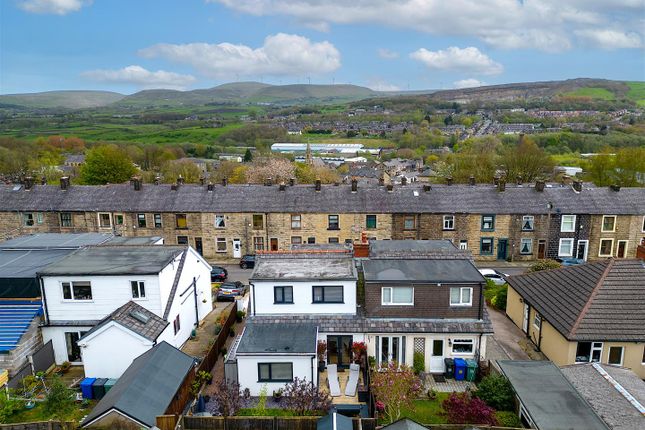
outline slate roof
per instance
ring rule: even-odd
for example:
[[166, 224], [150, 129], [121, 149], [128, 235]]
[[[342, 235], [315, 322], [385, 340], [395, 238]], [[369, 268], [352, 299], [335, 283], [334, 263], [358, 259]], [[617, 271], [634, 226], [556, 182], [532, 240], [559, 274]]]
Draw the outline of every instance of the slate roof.
[[645, 415], [638, 410], [636, 406], [628, 401], [614, 385], [597, 370], [597, 365], [606, 372], [613, 381], [617, 383], [632, 396], [641, 406], [645, 404], [645, 382], [638, 377], [635, 373], [628, 369], [595, 363], [591, 364], [580, 364], [562, 367], [561, 371], [569, 381], [586, 400], [601, 418], [606, 422], [609, 427], [615, 430], [639, 430], [645, 428]]
[[136, 275], [157, 274], [187, 248], [179, 246], [100, 246], [80, 249], [42, 269], [40, 275], [48, 276], [63, 275]]
[[75, 249], [86, 246], [97, 245], [113, 240], [114, 236], [110, 233], [37, 233], [17, 237], [0, 243], [0, 249]]
[[384, 240], [380, 241], [371, 241], [369, 245], [369, 259], [376, 259], [387, 258], [420, 259], [472, 259], [472, 254], [468, 251], [458, 249], [450, 240]]
[[108, 391], [82, 423], [83, 428], [91, 425], [93, 421], [112, 410], [116, 410], [129, 417], [149, 427], [155, 426], [156, 416], [163, 415], [170, 404], [189, 371], [193, 368], [194, 358], [187, 355], [164, 341], [160, 343], [134, 360], [114, 386]]
[[514, 289], [569, 341], [645, 341], [645, 263], [640, 260], [609, 259], [580, 265], [508, 277], [508, 283]]
[[469, 260], [463, 259], [371, 259], [362, 261], [365, 282], [386, 283], [390, 282], [403, 283], [485, 283], [485, 279], [473, 264]]
[[317, 350], [317, 328], [315, 324], [301, 322], [286, 324], [276, 324], [272, 323], [266, 324], [253, 319], [245, 328], [237, 350], [237, 355], [254, 354], [315, 354]]
[[589, 405], [563, 375], [559, 368], [549, 361], [521, 361], [501, 360], [497, 362], [503, 373], [510, 381], [515, 392], [533, 420], [539, 430], [606, 430], [607, 426], [595, 413]]
[[320, 192], [314, 191], [313, 185], [288, 186], [281, 192], [277, 186], [247, 185], [214, 185], [214, 191], [209, 192], [206, 186], [182, 185], [174, 192], [168, 184], [153, 185], [145, 183], [140, 191], [136, 191], [128, 184], [97, 186], [72, 186], [65, 190], [53, 185], [36, 185], [29, 192], [21, 188], [14, 191], [12, 185], [0, 185], [0, 211], [94, 211], [145, 212], [257, 212], [310, 213], [464, 213], [547, 214], [549, 202], [553, 205], [552, 212], [579, 214], [645, 214], [645, 188], [622, 188], [618, 193], [607, 188], [584, 187], [580, 194], [568, 186], [547, 187], [542, 193], [530, 186], [507, 185], [505, 192], [498, 192], [493, 185], [435, 185], [427, 192], [417, 185], [395, 186], [392, 192], [381, 186], [362, 186], [353, 194], [349, 185], [323, 185]]
[[341, 258], [285, 258], [281, 259], [277, 258], [257, 258], [253, 273], [248, 279], [255, 281], [284, 279], [297, 280], [357, 280], [357, 272], [353, 259], [345, 257]]
[[[153, 342], [154, 342], [170, 323], [133, 301], [130, 301], [115, 310], [85, 334], [80, 340], [83, 340], [110, 322], [116, 322], [131, 331]], [[148, 320], [145, 323], [141, 318]]]
[[428, 430], [427, 427], [423, 426], [408, 418], [403, 418], [383, 427], [382, 430]]

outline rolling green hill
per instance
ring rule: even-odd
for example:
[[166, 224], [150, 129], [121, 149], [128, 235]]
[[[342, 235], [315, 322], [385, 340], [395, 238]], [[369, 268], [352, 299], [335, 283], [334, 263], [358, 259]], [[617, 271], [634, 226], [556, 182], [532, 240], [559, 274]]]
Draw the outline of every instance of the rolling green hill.
[[70, 90], [68, 91], [53, 91], [36, 93], [16, 94], [0, 95], [0, 105], [7, 105], [28, 108], [55, 108], [78, 109], [105, 106], [123, 99], [125, 96], [116, 92], [102, 91], [81, 91]]

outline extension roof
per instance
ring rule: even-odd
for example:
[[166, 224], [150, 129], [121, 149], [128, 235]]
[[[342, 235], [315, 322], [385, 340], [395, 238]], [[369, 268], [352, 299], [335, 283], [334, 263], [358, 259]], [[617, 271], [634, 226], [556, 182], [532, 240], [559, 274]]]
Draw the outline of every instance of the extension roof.
[[148, 340], [154, 342], [170, 323], [133, 301], [129, 301], [108, 315], [82, 337], [79, 341], [87, 338], [100, 329], [111, 322], [117, 323], [136, 334], [143, 337]]
[[252, 354], [256, 355], [287, 354], [315, 354], [317, 350], [317, 325], [309, 323], [283, 324], [265, 324], [258, 322], [250, 321], [245, 328], [237, 350], [238, 355]]
[[107, 413], [113, 410], [117, 411], [139, 423], [151, 427], [155, 425], [157, 416], [163, 415], [175, 396], [186, 376], [194, 366], [194, 358], [187, 355], [164, 341], [160, 343], [134, 360], [114, 386], [108, 391], [82, 423], [82, 427], [87, 427]]
[[509, 277], [508, 284], [545, 319], [566, 338], [571, 341], [628, 341], [641, 342], [645, 341], [645, 262], [638, 260], [610, 259], [579, 265]]
[[362, 261], [365, 282], [387, 283], [485, 283], [485, 279], [473, 264], [468, 259], [434, 259], [371, 259]]
[[44, 276], [91, 275], [148, 275], [157, 274], [187, 248], [179, 246], [100, 246], [89, 248], [79, 249], [66, 257], [42, 269], [39, 274]]
[[199, 212], [250, 213], [259, 212], [310, 213], [464, 213], [533, 214], [547, 214], [549, 202], [555, 212], [578, 214], [645, 214], [645, 188], [623, 188], [619, 191], [585, 186], [580, 193], [568, 186], [548, 186], [540, 193], [531, 186], [507, 185], [505, 192], [498, 192], [493, 185], [433, 185], [428, 192], [418, 185], [397, 186], [390, 192], [383, 186], [365, 186], [352, 193], [349, 185], [324, 185], [318, 193], [312, 185], [287, 186], [283, 192], [276, 186], [248, 185], [216, 185], [210, 193], [204, 185], [143, 185], [139, 192], [128, 184], [97, 186], [70, 186], [66, 191], [52, 185], [35, 185], [31, 190], [5, 185], [0, 185], [0, 211], [31, 211], [182, 212]]
[[249, 279], [254, 281], [273, 280], [357, 280], [357, 274], [353, 259], [345, 257], [337, 258], [316, 258], [315, 254], [311, 254], [310, 258], [257, 258], [253, 273]]

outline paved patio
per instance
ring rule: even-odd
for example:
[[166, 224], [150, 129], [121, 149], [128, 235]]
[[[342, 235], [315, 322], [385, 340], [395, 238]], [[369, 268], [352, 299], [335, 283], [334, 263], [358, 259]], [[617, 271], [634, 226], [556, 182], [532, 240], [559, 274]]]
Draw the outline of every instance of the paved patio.
[[185, 353], [194, 357], [202, 358], [206, 355], [216, 336], [215, 333], [215, 327], [220, 316], [223, 312], [226, 316], [235, 304], [235, 302], [213, 302], [214, 308], [202, 321], [196, 332], [196, 337], [187, 341], [181, 349]]
[[432, 376], [433, 375], [428, 374], [425, 379], [424, 386], [424, 391], [426, 392], [430, 390], [433, 390], [437, 392], [448, 392], [446, 393], [459, 392], [472, 391], [476, 389], [475, 383], [463, 380], [458, 381], [454, 379], [445, 379], [445, 382], [436, 382]]

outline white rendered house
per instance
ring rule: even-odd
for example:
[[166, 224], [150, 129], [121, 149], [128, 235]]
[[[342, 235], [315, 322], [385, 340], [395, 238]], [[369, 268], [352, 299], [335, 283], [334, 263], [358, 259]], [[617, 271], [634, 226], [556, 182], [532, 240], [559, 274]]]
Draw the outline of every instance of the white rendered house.
[[[162, 340], [179, 349], [190, 336], [192, 330], [212, 309], [210, 274], [211, 266], [191, 247], [165, 246], [98, 246], [80, 249], [61, 260], [44, 268], [40, 273], [45, 321], [42, 331], [45, 342], [52, 340], [57, 364], [68, 361], [74, 364], [85, 364], [87, 377], [110, 377], [122, 371], [140, 354]], [[133, 302], [155, 317], [154, 331], [158, 331], [162, 323], [166, 324], [163, 331], [152, 335], [143, 327], [133, 331], [134, 324], [121, 324], [116, 320], [107, 324], [103, 321], [129, 302]], [[92, 330], [101, 322], [100, 329]]]

